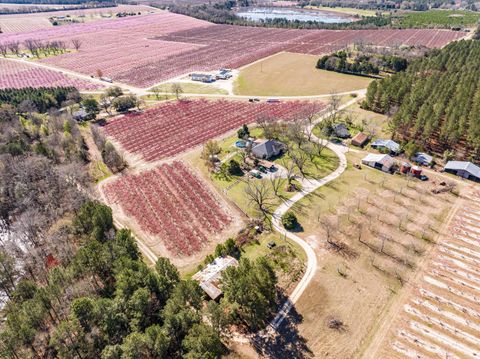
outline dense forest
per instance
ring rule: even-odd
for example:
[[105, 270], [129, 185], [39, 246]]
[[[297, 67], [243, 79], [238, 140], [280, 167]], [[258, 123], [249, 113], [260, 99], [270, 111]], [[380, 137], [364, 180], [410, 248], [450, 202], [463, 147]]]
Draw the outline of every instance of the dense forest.
[[0, 333], [0, 358], [96, 358], [111, 359], [156, 358], [218, 358], [227, 351], [225, 344], [232, 324], [247, 331], [263, 328], [277, 307], [277, 278], [269, 262], [264, 258], [253, 261], [241, 258], [239, 266], [226, 269], [223, 278], [224, 296], [220, 302], [209, 302], [197, 282], [181, 279], [177, 270], [167, 259], [160, 258], [152, 268], [145, 263], [129, 230], [114, 228], [111, 208], [92, 200], [91, 180], [87, 166], [89, 156], [81, 132], [88, 130], [88, 122], [80, 126], [69, 113], [68, 108], [85, 102], [74, 88], [45, 88], [1, 91], [0, 118], [0, 294], [2, 302]]
[[452, 43], [440, 50], [433, 50], [423, 58], [412, 62], [406, 71], [378, 81], [372, 82], [368, 89], [367, 96], [363, 106], [368, 109], [378, 112], [392, 115], [390, 126], [395, 138], [407, 141], [413, 141], [420, 147], [440, 153], [449, 148], [454, 148], [459, 156], [480, 161], [480, 41], [467, 40]]
[[[408, 1], [402, 0], [394, 0], [388, 1], [378, 0], [374, 1], [370, 0], [322, 0], [304, 1], [300, 0], [299, 4], [305, 6], [312, 5], [334, 7], [346, 7], [373, 10], [386, 10], [405, 9], [419, 11], [424, 11], [429, 9], [442, 8], [448, 8], [456, 6], [456, 1], [450, 0], [412, 0]], [[467, 9], [475, 5], [476, 0], [468, 0], [462, 1]]]

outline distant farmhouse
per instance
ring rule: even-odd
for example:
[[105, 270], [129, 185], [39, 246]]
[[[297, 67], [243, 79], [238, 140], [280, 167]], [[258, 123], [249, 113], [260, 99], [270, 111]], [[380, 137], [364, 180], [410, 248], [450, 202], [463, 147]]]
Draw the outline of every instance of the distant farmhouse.
[[273, 157], [282, 154], [285, 149], [285, 145], [279, 141], [271, 140], [265, 140], [255, 145], [252, 149], [252, 154], [256, 157], [262, 159], [269, 159]]
[[223, 257], [219, 257], [215, 258], [213, 262], [209, 264], [201, 271], [197, 273], [191, 278], [199, 282], [200, 286], [211, 299], [215, 300], [219, 298], [222, 294], [221, 285], [221, 276], [223, 271], [227, 268], [233, 266], [238, 266], [238, 261], [234, 258], [230, 256]]
[[451, 173], [461, 177], [467, 179], [477, 182], [480, 182], [480, 167], [470, 162], [458, 161], [449, 161], [446, 165], [444, 169], [445, 172]]
[[378, 169], [384, 172], [392, 172], [392, 170], [395, 164], [393, 158], [387, 154], [368, 154], [367, 156], [362, 159], [362, 163], [368, 166], [373, 168]]
[[371, 147], [380, 151], [383, 151], [387, 152], [392, 155], [397, 155], [401, 152], [401, 148], [399, 144], [392, 140], [388, 140], [378, 139], [371, 144]]

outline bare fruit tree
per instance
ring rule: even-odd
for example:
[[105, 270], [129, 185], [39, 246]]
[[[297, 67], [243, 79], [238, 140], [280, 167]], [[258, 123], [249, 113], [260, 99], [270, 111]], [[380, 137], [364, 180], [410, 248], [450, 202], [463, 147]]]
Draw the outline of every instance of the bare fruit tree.
[[78, 39], [72, 39], [71, 41], [73, 46], [76, 51], [78, 51], [81, 47], [82, 45], [82, 41]]
[[181, 99], [180, 98], [180, 95], [184, 93], [183, 89], [180, 84], [174, 83], [173, 85], [172, 83], [171, 89], [172, 93], [174, 93], [177, 100]]
[[2, 45], [0, 42], [0, 53], [2, 56], [7, 57], [8, 51], [8, 45], [3, 43]]
[[18, 41], [15, 41], [8, 43], [9, 50], [17, 56], [19, 55], [20, 49], [20, 43]]

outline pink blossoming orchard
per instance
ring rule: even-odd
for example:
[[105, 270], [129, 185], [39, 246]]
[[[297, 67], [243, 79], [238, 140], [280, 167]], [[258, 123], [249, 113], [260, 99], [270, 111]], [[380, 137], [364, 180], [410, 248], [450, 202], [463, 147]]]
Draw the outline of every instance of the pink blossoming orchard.
[[217, 25], [185, 16], [164, 12], [135, 17], [130, 17], [109, 21], [98, 21], [17, 33], [0, 34], [0, 43], [7, 43], [17, 41], [21, 43], [26, 40], [59, 41], [70, 43], [72, 39], [79, 39], [83, 45], [78, 50], [38, 60], [41, 62], [87, 75], [95, 75], [98, 70], [115, 81], [139, 87], [150, 87], [157, 83], [195, 71], [215, 70], [221, 67], [238, 68], [265, 57], [284, 51], [319, 55], [338, 50], [349, 44], [358, 43], [381, 45], [401, 44], [440, 47], [465, 36], [465, 32], [430, 29], [382, 30], [309, 30], [256, 28], [225, 25]]
[[123, 176], [104, 186], [104, 191], [108, 202], [114, 206], [119, 206], [126, 215], [134, 219], [143, 232], [147, 234], [146, 244], [158, 255], [165, 254], [165, 250], [173, 257], [189, 256], [196, 253], [208, 243], [211, 236], [220, 233], [229, 224], [231, 220], [228, 214], [215, 197], [197, 177], [181, 162], [176, 161], [170, 164], [163, 164], [152, 170], [148, 170], [136, 175]]
[[[306, 109], [310, 108], [310, 104], [306, 102], [294, 101], [278, 103], [266, 103], [254, 104], [246, 102], [220, 100], [216, 101], [195, 100], [193, 101], [167, 102], [140, 114], [131, 114], [108, 122], [104, 128], [107, 134], [123, 147], [129, 153], [139, 155], [148, 162], [176, 155], [204, 143], [208, 140], [224, 134], [244, 124], [253, 123], [263, 116], [286, 120], [297, 118]], [[319, 103], [318, 109], [319, 111], [325, 106]]]

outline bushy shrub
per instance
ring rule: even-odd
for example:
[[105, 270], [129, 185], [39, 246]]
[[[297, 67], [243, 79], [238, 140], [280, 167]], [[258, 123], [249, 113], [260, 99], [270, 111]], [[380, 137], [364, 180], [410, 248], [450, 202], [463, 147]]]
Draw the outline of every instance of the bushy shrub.
[[285, 229], [290, 230], [294, 229], [298, 225], [298, 221], [296, 216], [293, 212], [289, 211], [288, 210], [281, 218], [281, 222]]

